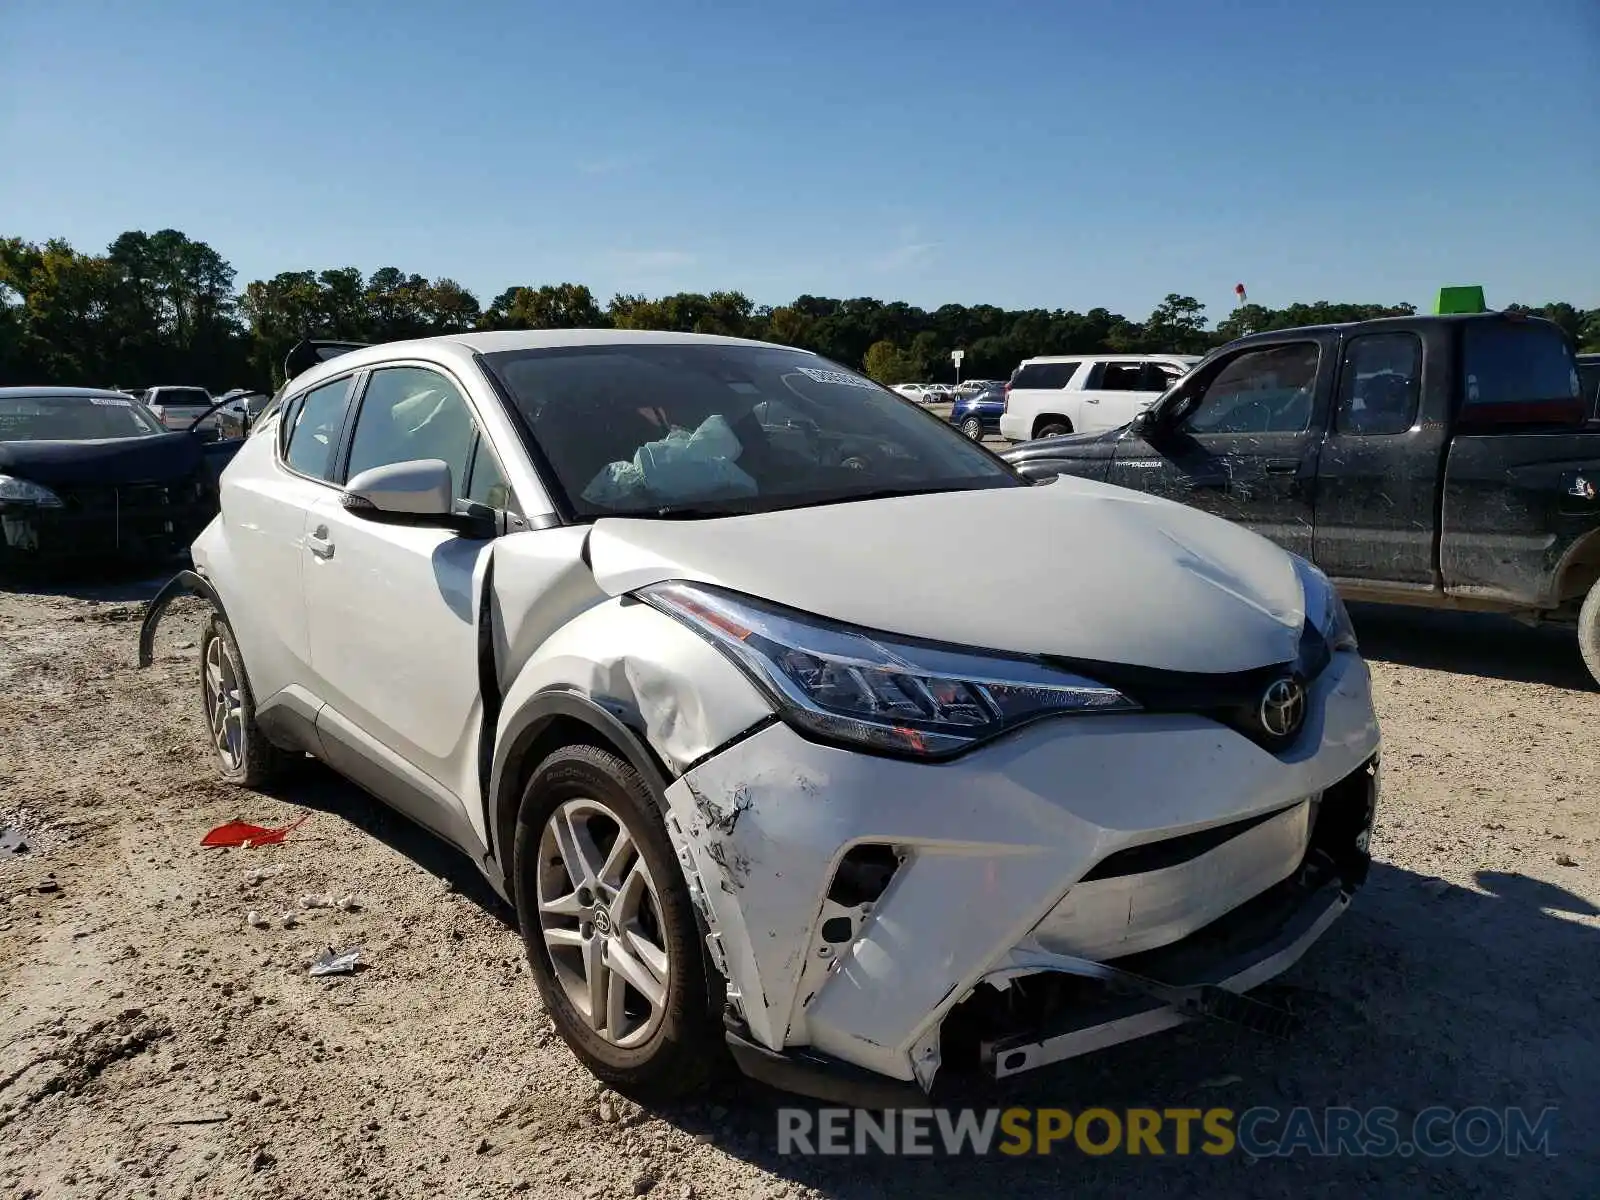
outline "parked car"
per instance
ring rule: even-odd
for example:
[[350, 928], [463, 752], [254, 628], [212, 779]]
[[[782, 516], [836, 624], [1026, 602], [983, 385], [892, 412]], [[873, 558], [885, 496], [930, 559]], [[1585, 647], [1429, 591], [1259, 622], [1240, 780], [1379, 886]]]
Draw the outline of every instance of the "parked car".
[[[727, 1047], [743, 1070], [791, 1090], [874, 1103], [923, 1097], [937, 1075], [1010, 1075], [1199, 1016], [1250, 1021], [1279, 1011], [1238, 994], [1288, 967], [1346, 907], [1366, 872], [1380, 748], [1365, 669], [1338, 596], [1317, 570], [1228, 521], [1084, 480], [1033, 486], [996, 457], [848, 370], [794, 347], [686, 334], [571, 330], [460, 334], [353, 350], [296, 377], [222, 474], [222, 512], [193, 545], [194, 566], [155, 598], [139, 638], [142, 663], [169, 598], [192, 589], [213, 604], [197, 653], [209, 747], [225, 780], [257, 787], [309, 752], [464, 850], [517, 912], [544, 1007], [578, 1057], [608, 1084], [662, 1094], [696, 1087]], [[849, 440], [896, 448], [864, 465], [840, 461], [830, 448]], [[945, 604], [951, 545], [962, 546], [963, 605]], [[1113, 1010], [1091, 1003], [1106, 986], [1126, 993]], [[1014, 541], [1051, 547], [1048, 555], [1016, 555]]]
[[218, 398], [215, 416], [219, 436], [223, 438], [243, 438], [272, 398], [267, 393], [242, 389], [235, 389]]
[[1600, 426], [1567, 337], [1547, 320], [1486, 311], [1467, 315], [1425, 315], [1275, 331], [1240, 339], [1213, 353], [1154, 408], [1122, 430], [1034, 442], [1009, 449], [1005, 456], [1030, 477], [1075, 474], [1183, 501], [1249, 527], [1325, 569], [1348, 599], [1512, 614], [1526, 620], [1576, 626], [1585, 662], [1600, 682]]
[[958, 399], [953, 406], [948, 421], [976, 442], [988, 435], [998, 433], [1000, 417], [1005, 407], [1004, 384], [994, 384], [987, 389]]
[[918, 403], [927, 403], [926, 394], [928, 386], [923, 384], [902, 383], [890, 386], [890, 390], [906, 398]]
[[1121, 427], [1150, 405], [1200, 359], [1196, 356], [1174, 355], [1041, 356], [1023, 361], [1006, 386], [1006, 407], [1000, 421], [1000, 434], [1013, 441]]
[[[216, 402], [204, 388], [181, 386], [156, 386], [145, 389], [141, 398], [150, 410], [167, 429], [177, 431], [188, 431], [195, 421], [209, 412]], [[207, 418], [199, 428], [203, 432], [214, 436], [217, 428], [216, 418], [212, 416]]]
[[0, 569], [100, 561], [110, 558], [155, 561], [184, 551], [217, 510], [216, 465], [199, 438], [165, 430], [147, 408], [126, 394], [105, 389], [0, 387]]

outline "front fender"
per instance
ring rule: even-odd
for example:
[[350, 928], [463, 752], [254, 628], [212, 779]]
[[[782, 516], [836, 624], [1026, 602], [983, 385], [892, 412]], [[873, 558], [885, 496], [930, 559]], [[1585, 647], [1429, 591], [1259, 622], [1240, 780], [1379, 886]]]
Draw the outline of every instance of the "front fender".
[[747, 730], [770, 719], [772, 707], [745, 675], [711, 644], [673, 618], [625, 597], [605, 601], [572, 619], [537, 649], [505, 692], [497, 725], [487, 798], [494, 810], [485, 814], [502, 871], [511, 878], [506, 835], [518, 804], [529, 752], [556, 719], [579, 720], [624, 753], [659, 794], [683, 772]]

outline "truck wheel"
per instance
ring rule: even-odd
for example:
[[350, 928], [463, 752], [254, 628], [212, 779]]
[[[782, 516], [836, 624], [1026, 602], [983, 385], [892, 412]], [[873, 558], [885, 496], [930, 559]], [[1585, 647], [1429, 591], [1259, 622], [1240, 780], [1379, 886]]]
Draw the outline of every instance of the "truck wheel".
[[718, 1015], [722, 998], [711, 989], [721, 982], [704, 954], [702, 931], [657, 804], [644, 780], [625, 760], [596, 746], [577, 744], [554, 751], [536, 767], [522, 798], [515, 838], [515, 902], [531, 969], [546, 1010], [574, 1054], [605, 1084], [655, 1099], [666, 1099], [698, 1089], [727, 1054]]
[[1037, 439], [1070, 434], [1072, 430], [1071, 424], [1063, 420], [1051, 420], [1040, 425], [1034, 432], [1034, 438]]
[[1589, 591], [1581, 608], [1578, 620], [1578, 635], [1579, 647], [1585, 664], [1595, 683], [1600, 684], [1600, 582], [1596, 582]]
[[210, 743], [223, 781], [251, 788], [263, 787], [282, 777], [299, 756], [282, 750], [269, 742], [256, 723], [253, 697], [234, 635], [225, 618], [214, 614], [206, 623], [200, 642], [200, 694]]

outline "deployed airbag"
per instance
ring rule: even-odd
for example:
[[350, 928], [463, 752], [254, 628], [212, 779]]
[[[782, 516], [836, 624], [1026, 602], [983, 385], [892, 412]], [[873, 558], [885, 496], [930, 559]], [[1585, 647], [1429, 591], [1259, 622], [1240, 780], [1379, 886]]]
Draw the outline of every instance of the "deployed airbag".
[[722, 414], [713, 414], [692, 432], [676, 427], [666, 437], [640, 446], [631, 461], [614, 461], [602, 469], [583, 491], [583, 498], [593, 504], [609, 506], [655, 502], [660, 503], [755, 495], [758, 490], [755, 480], [735, 464], [744, 449]]

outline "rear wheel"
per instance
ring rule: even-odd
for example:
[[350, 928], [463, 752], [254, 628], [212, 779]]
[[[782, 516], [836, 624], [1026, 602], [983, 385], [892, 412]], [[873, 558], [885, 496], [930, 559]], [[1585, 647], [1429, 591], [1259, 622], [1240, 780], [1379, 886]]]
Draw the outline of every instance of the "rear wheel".
[[200, 693], [212, 751], [216, 756], [223, 781], [253, 788], [265, 786], [281, 776], [297, 757], [271, 744], [257, 725], [253, 698], [235, 637], [225, 618], [215, 614], [207, 621], [200, 642]]
[[1600, 582], [1596, 582], [1589, 591], [1580, 610], [1578, 622], [1578, 638], [1580, 651], [1587, 669], [1596, 683], [1600, 685]]
[[983, 428], [980, 419], [976, 417], [969, 417], [961, 425], [962, 432], [973, 441], [981, 441], [983, 436]]
[[619, 1089], [659, 1098], [683, 1094], [702, 1085], [725, 1054], [713, 971], [708, 971], [700, 927], [656, 802], [641, 776], [621, 757], [594, 746], [574, 745], [553, 752], [537, 766], [523, 796], [516, 835], [516, 904], [528, 956], [545, 1008], [572, 1050], [600, 1080]]
[[1062, 419], [1049, 419], [1042, 422], [1035, 428], [1034, 435], [1035, 439], [1064, 435], [1072, 432], [1071, 424]]

